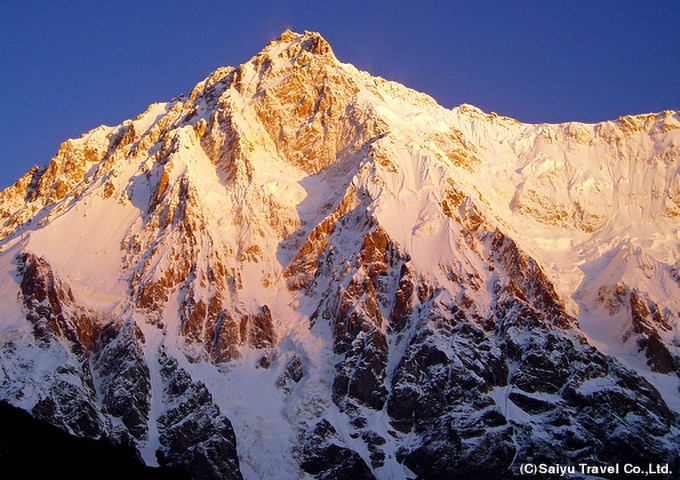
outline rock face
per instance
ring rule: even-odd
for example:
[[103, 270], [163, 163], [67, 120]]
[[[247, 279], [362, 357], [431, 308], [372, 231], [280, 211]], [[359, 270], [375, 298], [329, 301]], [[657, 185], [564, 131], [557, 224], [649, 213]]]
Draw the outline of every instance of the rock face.
[[162, 459], [162, 463], [172, 467], [188, 469], [195, 478], [215, 479], [242, 479], [236, 449], [235, 435], [231, 424], [228, 419], [220, 415], [220, 409], [213, 403], [211, 395], [203, 383], [193, 382], [189, 374], [178, 366], [177, 361], [162, 352], [159, 358], [160, 373], [164, 383], [164, 404], [171, 406], [158, 418], [159, 436], [161, 447], [157, 452], [157, 456]]
[[680, 115], [673, 111], [597, 124], [527, 125], [464, 105], [447, 111], [429, 97], [340, 63], [321, 35], [286, 32], [246, 64], [217, 70], [185, 97], [152, 106], [143, 114], [116, 127], [103, 126], [65, 143], [47, 167], [33, 169], [0, 196], [0, 398], [74, 435], [130, 447], [148, 464], [201, 479], [284, 478], [357, 479], [520, 478], [521, 464], [666, 464], [680, 472], [680, 348], [679, 221]]
[[144, 342], [142, 334], [134, 324], [116, 326], [110, 324], [103, 328], [98, 337], [93, 358], [93, 365], [99, 379], [99, 392], [103, 397], [102, 402], [103, 412], [121, 421], [124, 427], [122, 437], [129, 435], [139, 440], [147, 437], [151, 390], [149, 369], [144, 359], [140, 344]]
[[300, 465], [303, 471], [318, 478], [339, 479], [375, 479], [370, 469], [358, 453], [342, 445], [342, 440], [338, 437], [337, 432], [329, 421], [322, 419], [302, 444], [302, 458]]

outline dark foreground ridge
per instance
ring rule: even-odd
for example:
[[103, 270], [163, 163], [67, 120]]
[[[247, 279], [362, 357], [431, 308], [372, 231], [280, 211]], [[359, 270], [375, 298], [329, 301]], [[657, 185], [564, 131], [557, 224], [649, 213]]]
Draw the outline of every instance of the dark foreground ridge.
[[138, 456], [135, 448], [127, 445], [115, 445], [105, 439], [96, 440], [72, 436], [58, 428], [42, 420], [38, 420], [26, 412], [0, 400], [0, 477], [8, 479], [48, 478], [58, 480], [64, 479], [75, 480], [96, 478], [104, 480], [137, 479], [160, 480], [181, 480], [190, 478], [184, 471], [147, 467]]

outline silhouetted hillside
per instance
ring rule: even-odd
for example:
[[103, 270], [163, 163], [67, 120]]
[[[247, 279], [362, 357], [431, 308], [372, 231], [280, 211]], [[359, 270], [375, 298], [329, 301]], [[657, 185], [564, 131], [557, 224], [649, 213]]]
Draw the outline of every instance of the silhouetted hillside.
[[129, 446], [116, 446], [107, 440], [95, 440], [75, 437], [41, 420], [36, 419], [26, 412], [0, 400], [0, 478], [43, 478], [73, 480], [96, 478], [102, 480], [109, 479], [114, 480], [143, 478], [153, 480], [179, 480], [189, 477], [183, 472], [148, 467], [138, 458], [135, 449]]

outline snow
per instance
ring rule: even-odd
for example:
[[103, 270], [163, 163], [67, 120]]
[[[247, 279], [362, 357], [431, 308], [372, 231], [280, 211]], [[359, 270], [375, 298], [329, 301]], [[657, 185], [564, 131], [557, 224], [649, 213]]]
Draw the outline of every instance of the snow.
[[16, 241], [10, 246], [5, 245], [5, 248], [0, 249], [0, 312], [2, 312], [0, 324], [0, 335], [3, 335], [2, 343], [9, 341], [22, 330], [26, 330], [27, 324], [25, 320], [25, 316], [17, 299], [21, 298], [20, 286], [15, 274], [15, 258], [22, 248], [22, 243]]
[[[242, 349], [243, 359], [233, 362], [226, 368], [219, 369], [207, 363], [191, 364], [186, 363], [181, 365], [196, 378], [200, 378], [208, 387], [221, 410], [231, 421], [236, 433], [241, 470], [245, 478], [297, 478], [299, 474], [299, 467], [290, 450], [297, 444], [295, 423], [300, 420], [298, 412], [292, 420], [285, 415], [286, 403], [285, 394], [276, 385], [276, 381], [286, 363], [284, 358], [279, 358], [270, 369], [256, 368], [256, 363], [264, 352], [251, 349]], [[311, 384], [304, 392], [309, 395], [316, 390], [313, 385], [316, 380], [312, 377], [304, 381]]]
[[170, 103], [155, 103], [148, 108], [146, 112], [136, 118], [133, 123], [136, 133], [144, 135], [165, 115], [167, 114], [170, 109]]
[[[45, 257], [50, 264], [73, 285], [73, 293], [84, 306], [109, 309], [124, 297], [128, 286], [121, 278], [121, 260], [120, 245], [129, 227], [136, 217], [134, 209], [111, 207], [96, 198], [91, 204], [86, 203], [80, 204], [61, 216], [51, 221], [51, 229], [42, 229], [31, 232], [26, 249], [41, 257]], [[55, 237], [69, 240], [64, 242], [54, 242]]]
[[505, 418], [509, 421], [522, 424], [523, 423], [539, 422], [541, 420], [534, 415], [529, 414], [513, 403], [508, 397], [515, 387], [511, 385], [500, 387], [496, 387], [489, 392], [489, 395], [494, 401]]

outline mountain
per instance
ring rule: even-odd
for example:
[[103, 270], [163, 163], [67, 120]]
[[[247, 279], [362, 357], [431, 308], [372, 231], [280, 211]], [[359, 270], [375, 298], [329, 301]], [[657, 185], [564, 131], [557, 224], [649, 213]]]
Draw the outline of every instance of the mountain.
[[626, 117], [598, 124], [529, 125], [466, 105], [448, 111], [428, 96], [339, 62], [320, 34], [287, 32], [244, 65], [216, 70], [188, 95], [150, 106], [146, 112], [115, 127], [102, 126], [64, 143], [47, 167], [36, 167], [0, 194], [0, 398], [74, 435], [134, 446], [147, 465], [186, 470], [194, 479], [289, 478], [359, 479], [520, 478], [522, 464], [665, 466], [680, 472], [680, 255], [680, 114], [673, 112]]

